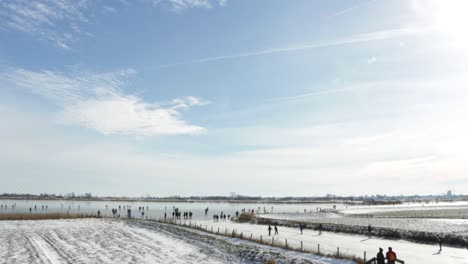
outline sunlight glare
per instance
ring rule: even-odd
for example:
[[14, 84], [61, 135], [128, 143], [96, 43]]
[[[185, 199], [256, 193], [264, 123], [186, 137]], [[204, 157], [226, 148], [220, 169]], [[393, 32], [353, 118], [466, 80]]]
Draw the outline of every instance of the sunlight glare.
[[467, 13], [468, 9], [468, 0], [452, 0], [450, 1], [435, 1], [435, 25], [436, 29], [447, 35], [452, 44], [458, 47], [468, 48], [468, 17]]

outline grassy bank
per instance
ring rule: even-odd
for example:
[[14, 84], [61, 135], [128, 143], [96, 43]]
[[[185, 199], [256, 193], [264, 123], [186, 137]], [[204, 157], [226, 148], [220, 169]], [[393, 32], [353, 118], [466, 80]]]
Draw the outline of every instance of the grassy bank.
[[14, 213], [12, 214], [0, 214], [0, 221], [3, 220], [42, 220], [63, 219], [69, 219], [90, 218], [96, 218], [96, 215], [86, 214], [79, 214], [47, 213], [40, 214], [20, 213]]

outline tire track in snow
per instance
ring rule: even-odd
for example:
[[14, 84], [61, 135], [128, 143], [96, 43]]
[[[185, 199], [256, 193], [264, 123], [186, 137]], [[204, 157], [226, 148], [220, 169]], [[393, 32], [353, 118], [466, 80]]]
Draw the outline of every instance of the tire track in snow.
[[60, 258], [59, 256], [54, 253], [56, 252], [54, 252], [48, 248], [47, 247], [46, 243], [38, 236], [34, 236], [29, 238], [31, 242], [32, 246], [33, 244], [35, 249], [36, 248], [40, 259], [45, 259], [41, 257], [45, 257], [45, 258], [46, 263], [55, 264], [59, 264], [61, 263]]

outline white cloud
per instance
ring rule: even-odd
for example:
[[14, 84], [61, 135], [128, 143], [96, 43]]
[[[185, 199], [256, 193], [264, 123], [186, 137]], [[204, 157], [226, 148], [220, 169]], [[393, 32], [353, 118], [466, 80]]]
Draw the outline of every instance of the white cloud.
[[11, 69], [8, 71], [0, 74], [0, 83], [7, 87], [19, 88], [41, 96], [51, 101], [61, 109], [60, 120], [66, 123], [81, 125], [98, 131], [104, 134], [117, 134], [150, 136], [159, 135], [182, 134], [196, 134], [202, 132], [204, 128], [189, 124], [181, 118], [181, 110], [196, 106], [207, 105], [208, 101], [192, 96], [177, 98], [167, 104], [149, 103], [136, 96], [123, 93], [127, 78], [136, 72], [131, 69], [117, 72], [93, 74], [85, 73], [64, 74], [59, 72], [45, 71], [35, 72], [22, 69]]
[[154, 0], [153, 3], [154, 6], [163, 6], [170, 9], [171, 10], [177, 12], [179, 12], [186, 9], [193, 8], [211, 8], [216, 5], [220, 6], [224, 6], [227, 4], [227, 0]]
[[[107, 5], [98, 2], [86, 0], [57, 0], [53, 1], [39, 0], [35, 1], [21, 0], [6, 0], [0, 2], [0, 29], [17, 31], [29, 34], [39, 39], [53, 43], [57, 47], [64, 49], [71, 49], [71, 45], [77, 41], [83, 36], [90, 37], [95, 37], [92, 33], [83, 29], [85, 25], [90, 23], [90, 20], [97, 17], [93, 10], [99, 10], [105, 14], [110, 14], [118, 12], [115, 6]], [[142, 4], [153, 3], [154, 6], [161, 6], [169, 9], [175, 12], [180, 12], [186, 9], [193, 8], [211, 8], [217, 6], [225, 6], [228, 0], [154, 0]], [[128, 6], [136, 3], [131, 3], [126, 0], [121, 0], [114, 5]]]
[[83, 11], [88, 7], [87, 1], [70, 1], [66, 0], [50, 1], [15, 1], [7, 0], [0, 3], [0, 16], [1, 20], [0, 25], [1, 27], [28, 33], [42, 39], [52, 42], [58, 47], [65, 49], [70, 49], [69, 45], [76, 40], [76, 36], [71, 34], [71, 32], [84, 32], [80, 29], [79, 25], [83, 23], [87, 23], [88, 19]]
[[205, 105], [210, 104], [210, 101], [205, 100], [197, 97], [191, 96], [186, 96], [184, 97], [176, 98], [171, 101], [171, 104], [174, 105], [170, 108], [175, 109], [176, 109], [180, 108], [185, 109], [189, 108], [193, 106], [201, 106]]

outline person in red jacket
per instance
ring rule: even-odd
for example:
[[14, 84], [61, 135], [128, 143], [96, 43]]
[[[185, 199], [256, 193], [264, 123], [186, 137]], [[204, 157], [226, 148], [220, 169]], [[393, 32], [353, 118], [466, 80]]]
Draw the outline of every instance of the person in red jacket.
[[397, 259], [396, 253], [392, 250], [392, 247], [389, 247], [387, 252], [386, 254], [387, 264], [395, 264], [395, 263]]

